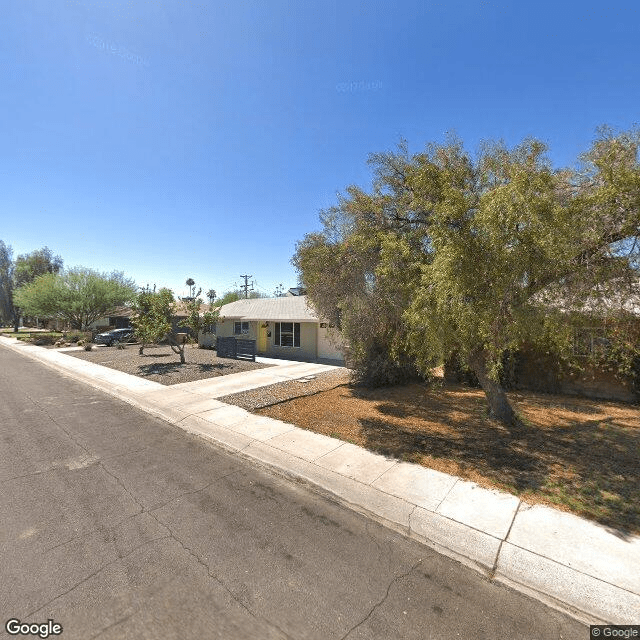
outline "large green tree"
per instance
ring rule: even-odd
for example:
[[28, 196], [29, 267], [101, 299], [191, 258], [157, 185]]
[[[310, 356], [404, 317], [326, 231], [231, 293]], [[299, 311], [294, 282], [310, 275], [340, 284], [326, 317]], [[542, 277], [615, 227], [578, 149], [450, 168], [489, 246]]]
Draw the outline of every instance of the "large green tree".
[[14, 263], [12, 257], [12, 250], [11, 246], [5, 244], [4, 241], [0, 240], [0, 324], [4, 325], [14, 321], [13, 291], [14, 285]]
[[15, 263], [15, 284], [16, 288], [32, 282], [38, 277], [50, 273], [58, 274], [63, 267], [63, 259], [58, 255], [54, 255], [50, 248], [44, 247], [27, 254], [22, 254], [17, 257]]
[[299, 244], [293, 260], [312, 301], [324, 315], [331, 312], [342, 320], [351, 350], [362, 355], [373, 342], [382, 358], [397, 368], [408, 355], [424, 373], [437, 364], [458, 359], [474, 372], [487, 397], [491, 415], [507, 423], [515, 423], [514, 413], [499, 381], [503, 353], [527, 343], [558, 344], [567, 340], [567, 311], [586, 306], [590, 310], [637, 293], [640, 240], [640, 168], [638, 162], [638, 135], [634, 131], [616, 135], [604, 128], [575, 168], [555, 171], [546, 157], [544, 144], [530, 139], [511, 149], [500, 143], [484, 144], [474, 157], [456, 139], [428, 146], [424, 152], [410, 156], [405, 144], [396, 152], [371, 156], [375, 178], [371, 192], [350, 186], [338, 205], [323, 213], [324, 232], [309, 235]]
[[135, 282], [126, 278], [122, 272], [102, 273], [83, 267], [76, 267], [57, 273], [48, 273], [38, 276], [30, 283], [24, 285], [14, 291], [14, 302], [25, 314], [42, 317], [57, 317], [67, 320], [75, 329], [86, 329], [88, 325], [117, 307], [130, 302], [134, 299], [136, 291]]
[[[45, 246], [41, 249], [35, 250], [27, 254], [18, 255], [15, 261], [14, 270], [14, 287], [17, 288], [33, 282], [37, 277], [47, 274], [58, 274], [63, 267], [63, 259], [58, 255], [54, 255], [51, 249]], [[16, 304], [14, 310], [15, 315], [14, 322], [14, 330], [17, 331], [20, 314], [25, 312]]]

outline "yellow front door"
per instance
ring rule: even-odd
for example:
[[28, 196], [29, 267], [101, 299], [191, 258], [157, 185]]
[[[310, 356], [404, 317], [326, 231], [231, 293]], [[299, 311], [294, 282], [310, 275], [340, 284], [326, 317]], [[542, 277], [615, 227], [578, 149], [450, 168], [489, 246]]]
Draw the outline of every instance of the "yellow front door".
[[258, 346], [257, 350], [262, 353], [266, 352], [267, 346], [267, 330], [264, 326], [259, 326], [258, 339]]

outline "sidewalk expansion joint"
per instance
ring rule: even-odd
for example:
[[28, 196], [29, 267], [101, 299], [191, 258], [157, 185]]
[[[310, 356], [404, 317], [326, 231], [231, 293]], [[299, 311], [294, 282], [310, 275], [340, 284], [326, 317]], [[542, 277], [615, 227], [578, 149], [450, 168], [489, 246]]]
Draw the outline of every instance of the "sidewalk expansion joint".
[[490, 571], [488, 576], [490, 580], [493, 580], [495, 576], [503, 544], [508, 538], [523, 500], [519, 499], [510, 524], [507, 532], [504, 537], [500, 541], [493, 567]]
[[409, 535], [418, 535], [418, 534], [412, 531], [411, 520], [418, 506], [416, 503], [413, 507], [413, 508], [408, 517], [408, 529]]
[[445, 495], [442, 499], [434, 509], [432, 512], [437, 513], [441, 505], [442, 505], [453, 489], [458, 483], [460, 480], [460, 478], [456, 478], [455, 482], [454, 482]]

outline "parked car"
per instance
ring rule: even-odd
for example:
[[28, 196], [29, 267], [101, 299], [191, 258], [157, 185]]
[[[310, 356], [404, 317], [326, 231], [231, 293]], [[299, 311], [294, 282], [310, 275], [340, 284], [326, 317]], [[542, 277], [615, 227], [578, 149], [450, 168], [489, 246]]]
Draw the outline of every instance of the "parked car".
[[113, 346], [122, 342], [135, 342], [134, 331], [132, 328], [126, 328], [122, 329], [117, 329], [96, 335], [93, 341], [98, 344], [103, 344], [107, 346]]

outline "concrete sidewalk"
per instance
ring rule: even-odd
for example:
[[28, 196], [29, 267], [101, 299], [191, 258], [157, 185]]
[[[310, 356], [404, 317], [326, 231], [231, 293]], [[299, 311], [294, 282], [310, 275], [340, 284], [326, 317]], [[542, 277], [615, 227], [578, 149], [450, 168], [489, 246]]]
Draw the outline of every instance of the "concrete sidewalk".
[[106, 392], [253, 461], [299, 481], [305, 481], [327, 495], [448, 556], [454, 558], [498, 582], [502, 582], [570, 614], [585, 623], [640, 624], [640, 536], [626, 536], [579, 517], [544, 506], [529, 506], [514, 496], [489, 489], [449, 475], [375, 454], [349, 443], [301, 429], [281, 421], [252, 414], [240, 408], [219, 402], [215, 398], [239, 391], [311, 375], [336, 368], [326, 365], [270, 360], [275, 367], [172, 386], [165, 386], [47, 349], [0, 337], [0, 343], [54, 368], [68, 376]]

